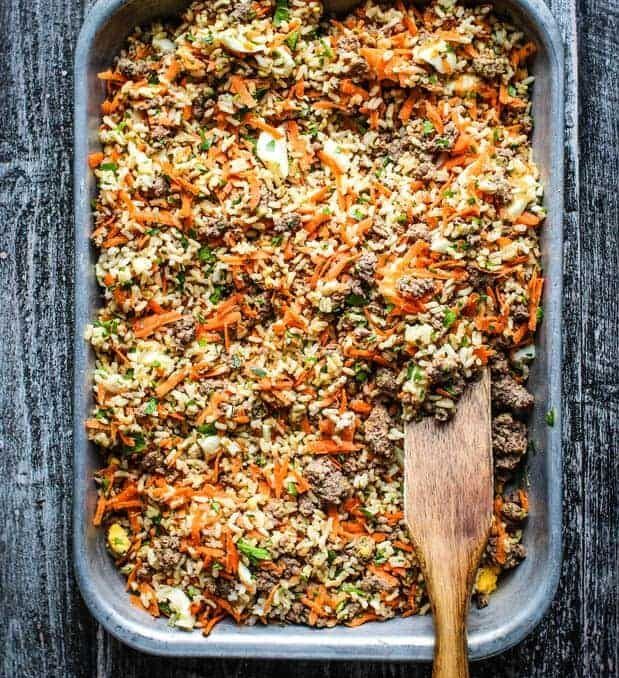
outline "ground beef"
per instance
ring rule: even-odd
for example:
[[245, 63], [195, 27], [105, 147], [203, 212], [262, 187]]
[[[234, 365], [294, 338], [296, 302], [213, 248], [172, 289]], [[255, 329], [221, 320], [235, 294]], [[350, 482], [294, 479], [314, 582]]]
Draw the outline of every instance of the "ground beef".
[[351, 553], [357, 558], [362, 561], [368, 561], [373, 557], [376, 545], [373, 539], [368, 536], [364, 535], [354, 539], [347, 545], [346, 550]]
[[515, 321], [519, 323], [526, 322], [529, 318], [529, 311], [527, 305], [521, 302], [512, 305], [511, 310], [512, 316]]
[[140, 458], [140, 462], [139, 462], [141, 469], [147, 472], [152, 472], [165, 473], [165, 466], [164, 461], [166, 455], [158, 447], [157, 449], [150, 451]]
[[384, 367], [379, 367], [377, 370], [375, 380], [375, 387], [380, 395], [391, 397], [395, 397], [400, 391], [396, 372]]
[[431, 180], [435, 170], [435, 166], [431, 161], [423, 160], [412, 171], [412, 178], [419, 180]]
[[162, 125], [152, 125], [150, 132], [151, 138], [155, 141], [160, 141], [170, 136], [172, 132], [170, 129]]
[[471, 286], [476, 290], [485, 291], [488, 286], [494, 283], [492, 276], [488, 274], [473, 268], [468, 268], [468, 281]]
[[324, 505], [329, 504], [340, 505], [345, 498], [349, 496], [352, 490], [351, 486], [345, 476], [331, 460], [324, 458], [316, 458], [311, 461], [305, 469], [305, 475], [312, 488], [313, 492], [321, 501]]
[[116, 67], [119, 72], [128, 79], [136, 81], [144, 78], [154, 72], [151, 68], [147, 61], [135, 59], [125, 58], [123, 57], [118, 60]]
[[179, 538], [174, 536], [163, 536], [153, 540], [153, 548], [156, 559], [156, 563], [153, 567], [157, 570], [170, 570], [174, 569], [181, 559], [181, 554], [178, 550], [180, 543]]
[[369, 285], [373, 284], [377, 263], [377, 256], [372, 252], [364, 252], [359, 258], [356, 263], [355, 270], [356, 273], [361, 280]]
[[254, 579], [256, 588], [259, 593], [266, 593], [270, 592], [275, 585], [279, 582], [279, 578], [275, 577], [270, 571], [264, 570], [259, 570], [254, 574]]
[[253, 319], [246, 318], [245, 321], [250, 320], [252, 325], [264, 323], [273, 317], [273, 308], [272, 297], [267, 293], [261, 293], [248, 297], [247, 304], [251, 310], [257, 314]]
[[430, 232], [426, 224], [420, 222], [409, 225], [406, 230], [406, 237], [410, 242], [414, 242], [418, 240], [430, 241]]
[[266, 507], [266, 511], [271, 514], [272, 517], [276, 519], [276, 521], [282, 520], [288, 513], [284, 501], [280, 499], [271, 499], [268, 503]]
[[372, 593], [383, 592], [393, 592], [396, 587], [387, 582], [382, 578], [371, 572], [369, 572], [364, 576], [359, 585], [361, 589]]
[[503, 413], [493, 418], [492, 425], [492, 438], [493, 450], [495, 458], [495, 471], [502, 474], [513, 471], [519, 463], [527, 448], [527, 429], [524, 423], [514, 419], [511, 414]]
[[510, 66], [507, 58], [503, 56], [487, 55], [479, 55], [473, 60], [472, 67], [474, 72], [481, 77], [488, 79], [493, 79], [503, 75], [508, 72]]
[[206, 217], [203, 225], [199, 226], [196, 230], [198, 240], [210, 240], [220, 238], [227, 230], [232, 229], [232, 225], [225, 220], [213, 217]]
[[219, 577], [207, 580], [205, 588], [208, 592], [217, 597], [226, 600], [233, 591], [236, 585], [234, 581], [229, 580], [222, 577]]
[[443, 133], [434, 135], [428, 145], [428, 150], [439, 153], [450, 150], [453, 146], [459, 133], [457, 128], [453, 122], [449, 122], [444, 127]]
[[365, 437], [368, 444], [374, 453], [388, 458], [393, 455], [393, 442], [387, 437], [392, 424], [390, 415], [385, 407], [381, 405], [376, 405], [372, 410], [364, 425]]
[[298, 502], [298, 509], [301, 514], [305, 517], [309, 517], [313, 515], [317, 509], [317, 505], [313, 499], [307, 494], [304, 494], [299, 497]]
[[503, 566], [506, 569], [512, 569], [518, 565], [526, 556], [526, 549], [524, 545], [520, 543], [512, 544], [511, 547], [507, 549], [506, 558], [505, 562]]
[[342, 78], [350, 78], [357, 81], [367, 79], [370, 72], [367, 62], [359, 53], [361, 46], [360, 41], [354, 36], [347, 36], [340, 39], [338, 43], [338, 65], [341, 70], [340, 74]]
[[292, 604], [285, 618], [288, 622], [296, 624], [302, 624], [306, 623], [307, 619], [307, 609], [300, 601], [296, 601], [292, 603]]
[[280, 575], [282, 579], [287, 579], [291, 577], [296, 576], [300, 574], [302, 568], [302, 564], [296, 558], [289, 556], [283, 556], [277, 561], [277, 565], [283, 569]]
[[144, 196], [148, 199], [157, 199], [165, 197], [169, 194], [169, 186], [165, 178], [161, 175], [157, 175], [154, 179], [152, 185], [143, 191]]
[[256, 13], [254, 9], [252, 0], [241, 0], [237, 2], [229, 16], [237, 21], [245, 22], [249, 21], [255, 17]]
[[436, 356], [432, 363], [426, 369], [426, 377], [430, 385], [443, 385], [448, 384], [453, 380], [458, 368], [457, 362], [452, 358], [450, 359]]
[[492, 381], [492, 398], [494, 403], [500, 408], [509, 410], [517, 414], [524, 414], [532, 408], [534, 403], [534, 398], [522, 385], [517, 382], [510, 375], [506, 375]]
[[286, 214], [279, 217], [275, 217], [273, 220], [273, 228], [276, 233], [288, 233], [297, 230], [301, 224], [301, 217], [297, 214], [291, 213], [293, 214]]
[[497, 551], [498, 541], [497, 537], [493, 536], [489, 538], [488, 545], [488, 551], [493, 561], [504, 569], [512, 569], [518, 565], [526, 556], [526, 548], [520, 543], [514, 543], [508, 538], [504, 540], [505, 557], [503, 562], [499, 562], [497, 559]]
[[183, 318], [174, 324], [174, 335], [178, 343], [182, 346], [186, 346], [194, 341], [196, 333], [196, 326], [194, 318]]
[[523, 521], [527, 516], [527, 511], [521, 507], [518, 503], [512, 502], [505, 502], [501, 508], [501, 513], [504, 518], [508, 521], [517, 523]]
[[430, 279], [418, 278], [406, 275], [399, 279], [397, 283], [397, 290], [403, 297], [414, 299], [418, 299], [435, 290], [435, 282]]
[[509, 364], [504, 354], [500, 352], [498, 352], [491, 357], [489, 363], [492, 377], [494, 378], [499, 377], [510, 374], [510, 369]]
[[528, 134], [533, 130], [533, 118], [527, 113], [523, 113], [522, 111], [505, 106], [501, 112], [501, 122], [506, 126], [519, 125], [523, 133]]

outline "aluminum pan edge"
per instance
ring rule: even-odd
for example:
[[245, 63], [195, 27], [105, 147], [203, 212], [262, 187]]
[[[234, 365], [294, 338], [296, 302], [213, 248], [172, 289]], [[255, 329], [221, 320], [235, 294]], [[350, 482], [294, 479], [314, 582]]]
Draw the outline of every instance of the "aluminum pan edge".
[[[91, 181], [86, 159], [94, 136], [89, 115], [89, 65], [96, 37], [118, 13], [141, 8], [141, 16], [156, 16], [185, 4], [180, 0], [99, 0], [88, 14], [80, 33], [75, 54], [74, 165], [75, 257], [74, 436], [74, 477], [73, 544], [76, 576], [84, 601], [97, 621], [116, 638], [138, 650], [162, 656], [419, 661], [432, 659], [433, 639], [430, 617], [417, 617], [367, 624], [356, 629], [340, 627], [322, 631], [303, 627], [239, 627], [222, 622], [207, 640], [198, 633], [187, 634], [169, 629], [161, 619], [156, 622], [131, 606], [100, 538], [94, 538], [90, 518], [93, 502], [92, 468], [93, 450], [89, 447], [83, 423], [89, 408], [91, 356], [81, 334], [92, 312], [94, 282], [92, 253], [89, 242]], [[542, 0], [505, 0], [496, 6], [512, 11], [538, 43], [546, 70], [541, 76], [548, 88], [541, 93], [539, 82], [533, 96], [535, 116], [544, 119], [543, 140], [534, 140], [534, 156], [536, 146], [545, 146], [545, 161], [537, 157], [545, 187], [548, 216], [543, 238], [544, 271], [549, 282], [544, 292], [545, 317], [542, 329], [543, 354], [535, 363], [543, 362], [545, 374], [533, 373], [550, 406], [555, 408], [557, 425], [552, 428], [543, 426], [543, 403], [537, 402], [534, 429], [543, 441], [544, 453], [535, 461], [544, 487], [534, 484], [532, 494], [541, 493], [540, 508], [547, 514], [539, 519], [546, 529], [533, 537], [530, 562], [535, 560], [536, 549], [542, 549], [541, 576], [524, 562], [512, 577], [531, 577], [516, 591], [520, 597], [510, 601], [507, 581], [485, 610], [470, 613], [469, 648], [472, 660], [497, 654], [517, 644], [539, 623], [554, 597], [558, 583], [561, 558], [561, 508], [562, 486], [561, 418], [561, 338], [562, 266], [564, 81], [562, 43], [554, 19]], [[499, 624], [494, 618], [502, 606], [504, 615]], [[547, 109], [545, 118], [540, 113], [540, 105]], [[127, 33], [125, 24], [118, 31]]]

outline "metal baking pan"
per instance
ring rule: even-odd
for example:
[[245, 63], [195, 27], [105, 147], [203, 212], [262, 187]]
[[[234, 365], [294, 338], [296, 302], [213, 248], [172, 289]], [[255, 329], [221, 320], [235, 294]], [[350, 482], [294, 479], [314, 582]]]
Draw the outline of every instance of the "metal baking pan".
[[[84, 424], [92, 403], [91, 374], [94, 357], [83, 338], [85, 327], [100, 302], [94, 272], [95, 254], [89, 239], [91, 228], [91, 201], [96, 191], [86, 155], [98, 149], [97, 131], [104, 88], [95, 74], [108, 68], [134, 26], [178, 13], [188, 0], [99, 0], [88, 14], [79, 37], [75, 58], [74, 177], [75, 229], [74, 518], [74, 553], [76, 574], [84, 600], [95, 618], [113, 635], [134, 648], [150, 653], [167, 656], [395, 660], [430, 660], [433, 653], [432, 619], [428, 616], [369, 623], [357, 628], [338, 627], [321, 630], [297, 626], [267, 626], [241, 627], [225, 620], [206, 639], [197, 631], [190, 634], [168, 628], [165, 619], [154, 619], [130, 604], [122, 579], [105, 549], [103, 532], [91, 526], [97, 496], [92, 477], [99, 464], [98, 452], [87, 439]], [[562, 45], [555, 21], [542, 0], [502, 0], [496, 4], [499, 12], [511, 14], [513, 19], [539, 47], [534, 67], [533, 111], [535, 116], [534, 155], [544, 182], [548, 215], [542, 237], [543, 263], [547, 280], [543, 300], [545, 315], [537, 343], [538, 354], [528, 382], [537, 399], [529, 431], [538, 452], [529, 458], [530, 514], [524, 540], [529, 557], [505, 578], [486, 609], [470, 611], [468, 640], [471, 658], [478, 659], [502, 652], [522, 640], [543, 617], [556, 591], [561, 558], [561, 350], [564, 80]], [[545, 412], [554, 407], [557, 422], [553, 428], [545, 423]]]

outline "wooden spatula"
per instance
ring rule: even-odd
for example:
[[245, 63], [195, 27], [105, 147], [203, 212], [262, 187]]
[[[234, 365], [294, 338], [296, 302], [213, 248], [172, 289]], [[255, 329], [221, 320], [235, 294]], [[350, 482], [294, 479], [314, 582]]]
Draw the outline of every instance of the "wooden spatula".
[[450, 422], [441, 424], [428, 417], [418, 423], [407, 424], [405, 433], [404, 492], [405, 519], [420, 558], [432, 607], [436, 637], [433, 678], [468, 678], [466, 618], [474, 577], [490, 530], [493, 501], [493, 477], [489, 372], [485, 370], [481, 379], [469, 386], [459, 402], [456, 415]]

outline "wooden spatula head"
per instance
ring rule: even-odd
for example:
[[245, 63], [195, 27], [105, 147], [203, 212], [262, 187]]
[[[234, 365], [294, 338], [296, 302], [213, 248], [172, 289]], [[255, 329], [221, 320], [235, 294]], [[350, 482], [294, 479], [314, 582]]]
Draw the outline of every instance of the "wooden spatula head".
[[490, 375], [486, 369], [480, 380], [470, 385], [458, 404], [457, 412], [451, 421], [443, 424], [427, 418], [418, 423], [407, 424], [405, 434], [404, 489], [405, 518], [420, 559], [432, 606], [436, 635], [434, 678], [464, 678], [468, 676], [465, 623], [473, 581], [491, 527], [493, 500], [493, 474], [491, 432]]

